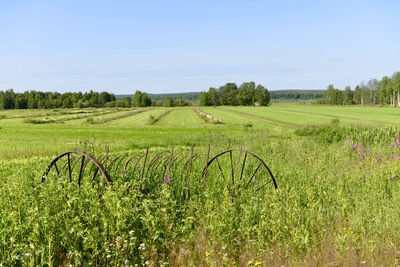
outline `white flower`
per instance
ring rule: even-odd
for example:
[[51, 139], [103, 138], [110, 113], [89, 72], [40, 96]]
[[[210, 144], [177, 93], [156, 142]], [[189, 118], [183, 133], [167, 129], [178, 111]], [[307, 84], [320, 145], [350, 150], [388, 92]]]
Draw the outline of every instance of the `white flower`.
[[112, 256], [109, 254], [105, 257], [110, 258]]
[[128, 232], [130, 233], [128, 234], [132, 235], [134, 232], [134, 230], [132, 230]]

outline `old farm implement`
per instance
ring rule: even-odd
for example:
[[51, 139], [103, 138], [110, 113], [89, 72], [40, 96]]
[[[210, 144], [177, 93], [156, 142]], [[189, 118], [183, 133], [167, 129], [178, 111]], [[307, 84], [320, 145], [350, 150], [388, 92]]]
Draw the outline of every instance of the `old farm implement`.
[[144, 151], [114, 155], [109, 153], [107, 148], [105, 154], [96, 156], [80, 151], [69, 151], [61, 154], [52, 160], [43, 174], [42, 183], [52, 177], [64, 182], [75, 183], [81, 187], [84, 183], [103, 187], [122, 180], [134, 179], [137, 183], [138, 189], [144, 192], [151, 192], [165, 184], [175, 188], [176, 194], [180, 194], [183, 198], [188, 198], [195, 189], [211, 186], [226, 190], [233, 198], [243, 190], [250, 190], [250, 192], [257, 192], [266, 188], [277, 188], [277, 183], [270, 169], [262, 159], [253, 153], [243, 149], [228, 149], [211, 157], [211, 150], [209, 146], [206, 153], [195, 153], [193, 145], [191, 149], [178, 152], [173, 148], [171, 150], [153, 151], [148, 148]]

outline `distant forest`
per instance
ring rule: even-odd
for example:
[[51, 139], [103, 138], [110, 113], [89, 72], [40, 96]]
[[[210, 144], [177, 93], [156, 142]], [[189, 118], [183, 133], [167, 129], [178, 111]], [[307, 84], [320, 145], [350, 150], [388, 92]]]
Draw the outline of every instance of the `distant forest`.
[[320, 104], [337, 105], [350, 105], [357, 104], [355, 105], [375, 104], [395, 106], [400, 107], [400, 72], [396, 72], [390, 77], [385, 75], [381, 80], [373, 79], [369, 80], [366, 84], [363, 82], [356, 86], [353, 92], [350, 86], [346, 86], [344, 90], [340, 90], [331, 85], [328, 86], [325, 97], [316, 102]]
[[27, 91], [23, 93], [16, 93], [12, 89], [5, 91], [0, 91], [0, 110], [11, 109], [43, 109], [66, 108], [107, 107], [133, 107], [156, 106], [165, 106], [170, 107], [177, 106], [200, 105], [253, 105], [257, 102], [261, 105], [267, 105], [271, 102], [288, 101], [314, 101], [318, 104], [339, 105], [355, 105], [374, 104], [396, 106], [400, 107], [400, 72], [396, 72], [391, 76], [385, 76], [380, 80], [372, 79], [366, 84], [362, 82], [352, 90], [350, 86], [346, 86], [344, 90], [336, 89], [334, 85], [329, 85], [326, 90], [289, 90], [269, 91], [261, 85], [256, 86], [254, 82], [246, 82], [239, 86], [233, 83], [228, 83], [218, 88], [211, 87], [207, 92], [197, 92], [166, 94], [149, 94], [139, 91], [131, 95], [116, 95], [106, 92], [66, 93], [31, 91]]
[[[284, 101], [288, 100], [291, 101], [314, 100], [320, 99], [325, 97], [326, 90], [318, 89], [314, 90], [292, 89], [284, 90], [269, 91], [271, 102], [278, 101]], [[181, 93], [159, 94], [148, 94], [150, 98], [154, 101], [170, 98], [175, 99], [180, 99], [193, 102], [194, 103], [198, 103], [200, 96], [201, 92], [190, 92], [186, 93]], [[116, 95], [117, 100], [121, 100], [126, 96], [132, 97], [132, 95]]]
[[268, 91], [265, 87], [261, 85], [257, 85], [253, 82], [243, 82], [239, 87], [234, 83], [228, 83], [218, 88], [211, 87], [207, 92], [201, 92], [200, 94], [199, 105], [204, 106], [211, 106], [228, 105], [235, 106], [239, 105], [246, 106], [256, 105], [263, 106], [267, 106], [270, 101], [270, 95]]

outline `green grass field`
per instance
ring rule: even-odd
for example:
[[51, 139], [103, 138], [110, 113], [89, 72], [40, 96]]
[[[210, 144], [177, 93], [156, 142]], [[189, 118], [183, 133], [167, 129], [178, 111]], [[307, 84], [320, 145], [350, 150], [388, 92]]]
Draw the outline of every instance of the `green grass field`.
[[[396, 266], [400, 264], [400, 153], [399, 149], [400, 109], [387, 107], [361, 106], [339, 107], [304, 104], [275, 103], [268, 107], [199, 107], [206, 113], [223, 122], [217, 125], [200, 117], [192, 107], [160, 108], [146, 108], [142, 113], [131, 113], [135, 109], [28, 110], [0, 111], [0, 263], [4, 266], [26, 265], [35, 266], [86, 266], [90, 265], [113, 266], [257, 266]], [[110, 156], [132, 155], [150, 148], [152, 155], [165, 150], [190, 156], [192, 144], [198, 156], [189, 167], [168, 156], [170, 152], [165, 152], [164, 167], [141, 173], [145, 168], [144, 157], [125, 168], [116, 164], [109, 173], [113, 186], [89, 181], [90, 175], [83, 172], [83, 184], [78, 186], [76, 177], [71, 184], [67, 175], [52, 175], [42, 184], [42, 175], [50, 161], [65, 151], [82, 150], [97, 156], [104, 155], [108, 145]], [[267, 164], [275, 177], [279, 189], [274, 189], [271, 182], [259, 189], [270, 178], [267, 172], [258, 171], [250, 180], [259, 163], [249, 156], [244, 165], [242, 153], [225, 154], [216, 161], [203, 173], [210, 147], [209, 159], [225, 150], [240, 147], [257, 155]], [[27, 118], [54, 120], [41, 124], [27, 123]], [[79, 159], [77, 159], [76, 175], [79, 175]], [[91, 120], [104, 122], [93, 124]]]

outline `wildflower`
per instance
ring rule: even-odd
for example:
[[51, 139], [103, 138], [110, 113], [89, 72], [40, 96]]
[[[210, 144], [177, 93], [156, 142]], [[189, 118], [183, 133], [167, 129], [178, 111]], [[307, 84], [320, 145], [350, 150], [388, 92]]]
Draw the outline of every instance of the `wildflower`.
[[371, 243], [375, 243], [375, 241], [374, 240], [370, 240], [367, 242]]
[[145, 263], [146, 265], [150, 265], [150, 261], [146, 261]]
[[24, 255], [25, 257], [29, 257], [31, 255], [29, 253], [25, 253]]
[[361, 163], [357, 161], [356, 164], [356, 166], [359, 166], [360, 164]]
[[347, 140], [348, 143], [352, 142], [351, 141], [350, 137], [348, 137]]
[[356, 144], [353, 144], [352, 148], [353, 152], [357, 147]]
[[128, 232], [130, 233], [128, 234], [133, 235], [134, 231], [135, 230], [132, 230]]
[[370, 149], [368, 147], [367, 150], [366, 149], [368, 156], [370, 153]]
[[254, 266], [258, 266], [262, 264], [262, 262], [258, 261], [254, 263]]
[[390, 159], [393, 159], [393, 153], [390, 154]]
[[171, 177], [167, 175], [166, 175], [164, 180], [163, 181], [164, 184], [171, 184]]
[[363, 158], [365, 157], [363, 153], [361, 153], [360, 156], [361, 159], [365, 159]]
[[397, 153], [395, 156], [395, 159], [398, 159], [399, 157], [399, 155]]
[[254, 264], [254, 262], [255, 261], [251, 260], [249, 261], [248, 261], [247, 265], [249, 266]]
[[185, 221], [191, 220], [192, 222], [195, 218], [192, 216], [190, 216], [186, 218]]
[[382, 157], [379, 153], [378, 155], [378, 158], [377, 158], [379, 162], [382, 158]]
[[134, 165], [136, 166], [133, 168], [138, 169], [141, 167], [139, 165]]
[[360, 177], [364, 180], [365, 180], [365, 176]]
[[110, 258], [112, 256], [109, 254], [105, 257]]

